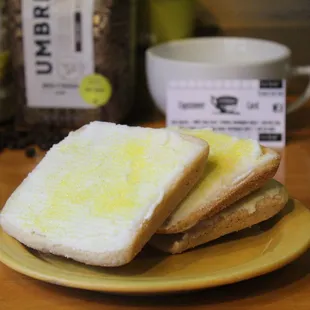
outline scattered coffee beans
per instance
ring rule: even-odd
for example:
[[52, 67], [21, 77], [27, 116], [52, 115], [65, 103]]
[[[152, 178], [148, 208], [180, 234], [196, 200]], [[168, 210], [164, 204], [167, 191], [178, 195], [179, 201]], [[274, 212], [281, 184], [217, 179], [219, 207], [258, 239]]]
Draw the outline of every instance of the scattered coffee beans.
[[0, 152], [7, 148], [7, 149], [18, 150], [25, 150], [25, 155], [30, 158], [36, 156], [36, 151], [35, 146], [36, 146], [43, 151], [47, 151], [55, 144], [60, 142], [67, 135], [67, 131], [57, 128], [39, 127], [35, 127], [29, 130], [18, 130], [10, 128], [7, 128], [0, 132]]

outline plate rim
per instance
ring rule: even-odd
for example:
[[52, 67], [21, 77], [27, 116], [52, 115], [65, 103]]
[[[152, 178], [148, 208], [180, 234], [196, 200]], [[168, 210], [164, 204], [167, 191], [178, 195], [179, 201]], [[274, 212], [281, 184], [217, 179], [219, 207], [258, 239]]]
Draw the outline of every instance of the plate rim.
[[[205, 289], [231, 284], [243, 281], [261, 276], [281, 268], [298, 258], [310, 248], [310, 235], [309, 240], [293, 252], [289, 254], [253, 270], [250, 263], [243, 265], [242, 271], [231, 272], [226, 276], [218, 278], [208, 279], [206, 277], [192, 278], [183, 281], [179, 279], [168, 280], [164, 286], [162, 279], [156, 287], [143, 286], [147, 278], [137, 279], [136, 283], [129, 281], [124, 284], [120, 284], [120, 280], [112, 279], [108, 279], [101, 283], [96, 284], [86, 283], [82, 281], [63, 278], [57, 278], [57, 276], [47, 275], [39, 271], [28, 266], [24, 266], [7, 254], [0, 248], [0, 262], [15, 271], [34, 279], [56, 285], [79, 289], [127, 295], [140, 294], [138, 295], [165, 293], [175, 293]], [[297, 200], [292, 198], [294, 204], [294, 208], [304, 209], [310, 211], [304, 204]], [[15, 239], [4, 232], [0, 226], [0, 233], [12, 239], [21, 246], [27, 249], [27, 247]]]

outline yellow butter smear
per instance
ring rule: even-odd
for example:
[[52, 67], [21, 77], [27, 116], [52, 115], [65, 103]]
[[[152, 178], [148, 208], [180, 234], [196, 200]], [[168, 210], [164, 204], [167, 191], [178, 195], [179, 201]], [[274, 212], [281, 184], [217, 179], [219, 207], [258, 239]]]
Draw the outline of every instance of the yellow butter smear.
[[190, 155], [192, 145], [186, 141], [178, 142], [174, 148], [163, 145], [152, 147], [152, 135], [150, 134], [141, 139], [130, 137], [113, 142], [107, 147], [102, 147], [90, 142], [75, 142], [61, 146], [57, 151], [62, 159], [61, 165], [56, 172], [49, 175], [44, 182], [47, 195], [45, 203], [47, 207], [39, 214], [30, 216], [34, 226], [42, 231], [52, 231], [57, 229], [54, 222], [67, 221], [74, 218], [92, 217], [128, 221], [135, 219], [138, 210], [158, 201], [160, 197], [160, 189], [182, 163], [186, 164], [186, 154]]
[[207, 191], [222, 185], [231, 185], [233, 178], [238, 176], [236, 174], [246, 167], [251, 167], [258, 159], [262, 153], [261, 149], [258, 143], [252, 140], [246, 139], [238, 139], [228, 135], [217, 133], [207, 129], [203, 129], [199, 130], [182, 130], [183, 132], [202, 139], [209, 143], [210, 149], [208, 160], [202, 179], [196, 188], [182, 206], [185, 207], [192, 208], [189, 204], [187, 205], [191, 198], [195, 199], [200, 196], [205, 197]]

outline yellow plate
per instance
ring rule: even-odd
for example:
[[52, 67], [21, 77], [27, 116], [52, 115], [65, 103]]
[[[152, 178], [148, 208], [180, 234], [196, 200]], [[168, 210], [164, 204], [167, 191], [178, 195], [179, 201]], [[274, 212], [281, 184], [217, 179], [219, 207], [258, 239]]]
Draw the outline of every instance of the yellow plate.
[[6, 265], [19, 272], [34, 278], [59, 285], [99, 291], [127, 294], [148, 294], [152, 293], [185, 291], [212, 287], [236, 282], [254, 277], [270, 272], [287, 264], [307, 250], [310, 245], [310, 211], [299, 202], [291, 200], [282, 212], [272, 219], [246, 230], [227, 236], [216, 241], [182, 254], [176, 255], [168, 255], [146, 247], [134, 261], [126, 266], [115, 268], [103, 268], [87, 266], [67, 259], [37, 252], [26, 247], [0, 230], [0, 260]]

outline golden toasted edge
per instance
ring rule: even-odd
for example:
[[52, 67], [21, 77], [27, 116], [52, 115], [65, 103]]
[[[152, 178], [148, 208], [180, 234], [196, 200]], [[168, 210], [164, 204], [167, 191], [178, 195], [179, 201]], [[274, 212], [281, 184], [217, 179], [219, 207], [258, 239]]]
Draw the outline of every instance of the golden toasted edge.
[[[237, 202], [226, 210], [215, 215], [208, 219], [203, 220], [193, 227], [184, 233], [168, 235], [154, 235], [149, 243], [154, 247], [165, 252], [175, 254], [180, 253], [211, 241], [228, 234], [247, 228], [264, 221], [272, 217], [282, 210], [288, 200], [288, 194], [284, 186], [275, 181], [275, 184], [274, 188], [278, 187], [277, 191], [274, 193], [272, 188], [261, 194], [262, 198], [257, 201], [253, 206], [256, 210], [252, 213], [250, 213], [245, 209], [243, 208], [242, 201]], [[254, 198], [256, 193], [253, 193]]]
[[205, 218], [208, 218], [224, 209], [230, 205], [244, 197], [250, 193], [261, 187], [270, 179], [274, 176], [277, 171], [280, 164], [280, 154], [268, 148], [262, 147], [263, 155], [272, 155], [272, 157], [269, 161], [261, 163], [251, 173], [234, 185], [227, 188], [223, 188], [222, 195], [218, 195], [216, 199], [212, 203], [208, 203], [197, 208], [187, 217], [177, 222], [178, 223], [169, 222], [169, 217], [165, 222], [157, 231], [158, 234], [174, 234], [186, 231], [192, 227], [201, 220]]
[[186, 167], [184, 172], [167, 193], [166, 193], [161, 202], [156, 208], [151, 218], [145, 221], [131, 248], [130, 249], [128, 257], [128, 262], [132, 260], [136, 256], [155, 233], [160, 226], [186, 196], [194, 186], [202, 177], [209, 153], [209, 145], [204, 140], [186, 135], [182, 135], [185, 140], [200, 143], [204, 148], [200, 155], [191, 166]]

